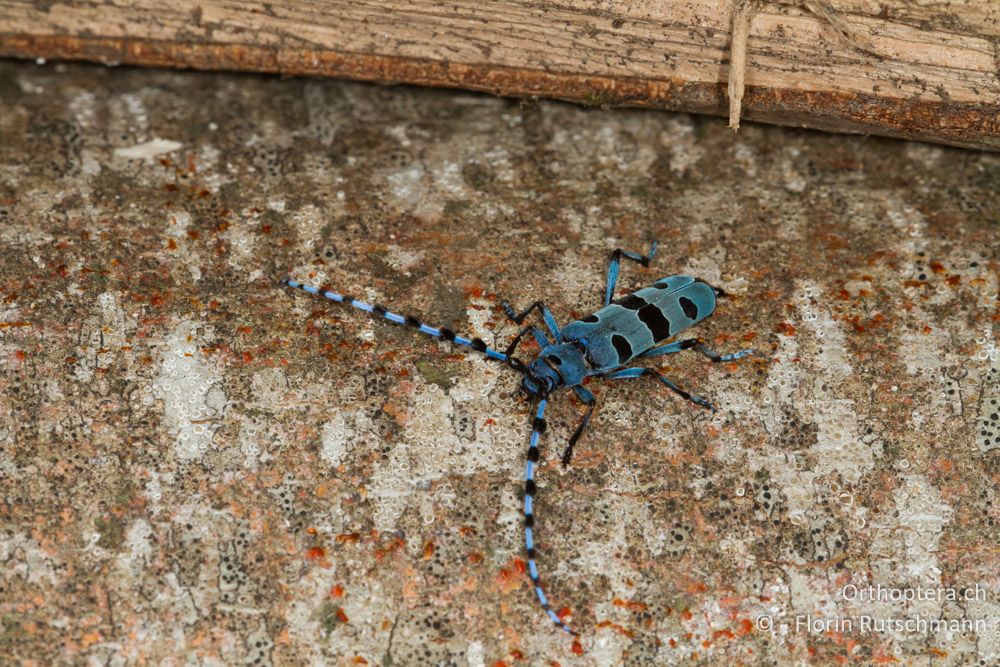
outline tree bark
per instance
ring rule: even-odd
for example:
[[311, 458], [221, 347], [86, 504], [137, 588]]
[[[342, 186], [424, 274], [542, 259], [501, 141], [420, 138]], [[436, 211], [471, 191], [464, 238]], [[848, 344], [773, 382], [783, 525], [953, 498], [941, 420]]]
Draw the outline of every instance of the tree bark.
[[385, 0], [378, 2], [279, 0], [268, 3], [215, 0], [160, 2], [141, 0], [121, 5], [97, 0], [51, 2], [8, 0], [0, 6], [0, 55], [33, 58], [94, 60], [99, 62], [330, 76], [381, 82], [455, 87], [513, 96], [543, 96], [597, 105], [643, 106], [719, 115], [789, 125], [917, 139], [1000, 151], [1000, 4], [971, 0], [932, 4], [910, 0], [803, 0], [758, 3], [747, 19], [746, 40], [732, 40], [736, 2], [715, 0], [565, 0], [561, 1]]

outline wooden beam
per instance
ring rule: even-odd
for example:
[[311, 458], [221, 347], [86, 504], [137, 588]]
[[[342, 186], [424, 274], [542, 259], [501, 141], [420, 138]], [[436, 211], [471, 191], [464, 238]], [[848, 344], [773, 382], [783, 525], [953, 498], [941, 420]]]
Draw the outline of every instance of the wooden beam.
[[[98, 62], [331, 76], [371, 81], [465, 88], [502, 95], [551, 97], [598, 105], [623, 105], [731, 115], [731, 100], [738, 119], [919, 139], [967, 147], [1000, 150], [1000, 3], [958, 0], [945, 4], [902, 0], [796, 0], [754, 3], [753, 11], [744, 13], [746, 34], [733, 55], [732, 25], [738, 0], [564, 0], [560, 2], [505, 0], [274, 1], [267, 3], [220, 0], [137, 1], [117, 4], [96, 0], [45, 1], [9, 0], [0, 5], [0, 56], [90, 60]], [[743, 93], [741, 101], [728, 95], [731, 63], [742, 63], [732, 89]]]

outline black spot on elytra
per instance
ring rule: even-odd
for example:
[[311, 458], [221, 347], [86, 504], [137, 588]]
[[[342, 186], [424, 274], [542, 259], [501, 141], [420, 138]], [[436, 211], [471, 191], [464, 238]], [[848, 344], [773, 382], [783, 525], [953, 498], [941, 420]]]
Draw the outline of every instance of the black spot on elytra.
[[670, 323], [659, 308], [653, 304], [649, 304], [643, 308], [638, 312], [639, 319], [647, 326], [653, 338], [657, 343], [670, 337]]
[[619, 334], [614, 334], [612, 337], [612, 343], [617, 352], [620, 365], [624, 365], [632, 356], [632, 348], [628, 340], [623, 336]]
[[687, 317], [692, 320], [696, 320], [699, 312], [697, 305], [690, 299], [683, 296], [679, 298], [679, 302], [682, 309]]
[[595, 323], [599, 322], [599, 318], [595, 315], [591, 314], [581, 320], [582, 322], [589, 323]]
[[631, 294], [615, 302], [618, 305], [631, 310], [638, 310], [648, 304], [644, 299], [634, 294]]
[[557, 367], [562, 365], [562, 359], [555, 355], [549, 355], [545, 358], [554, 364], [553, 365], [557, 366]]

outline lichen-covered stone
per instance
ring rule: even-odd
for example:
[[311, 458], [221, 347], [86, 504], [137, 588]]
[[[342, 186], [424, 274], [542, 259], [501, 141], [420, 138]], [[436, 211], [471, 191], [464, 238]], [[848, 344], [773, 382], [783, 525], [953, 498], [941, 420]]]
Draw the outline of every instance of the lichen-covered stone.
[[[1000, 662], [997, 537], [1000, 450], [998, 446], [997, 250], [1000, 156], [896, 142], [749, 126], [734, 135], [720, 121], [645, 111], [606, 111], [545, 102], [526, 104], [471, 94], [311, 80], [6, 62], [0, 73], [0, 656], [29, 664], [546, 664], [886, 664], [985, 665]], [[536, 501], [540, 568], [555, 609], [571, 611], [577, 642], [555, 629], [541, 612], [523, 573], [520, 485], [530, 412], [512, 372], [404, 329], [280, 286], [283, 277], [322, 284], [503, 346], [514, 333], [497, 304], [544, 299], [563, 323], [599, 304], [607, 255], [615, 247], [644, 250], [652, 237], [662, 244], [651, 269], [625, 265], [622, 290], [682, 271], [700, 275], [731, 294], [696, 332], [720, 350], [755, 346], [757, 357], [715, 366], [695, 354], [658, 358], [651, 365], [720, 406], [714, 415], [683, 402], [651, 382], [591, 382], [599, 410], [566, 470], [557, 459], [583, 408], [566, 395], [549, 408]], [[795, 624], [808, 614], [812, 619], [921, 617], [987, 623], [988, 631], [810, 631]], [[985, 588], [983, 600], [873, 601], [844, 594], [849, 587]], [[773, 634], [757, 619], [774, 616]]]

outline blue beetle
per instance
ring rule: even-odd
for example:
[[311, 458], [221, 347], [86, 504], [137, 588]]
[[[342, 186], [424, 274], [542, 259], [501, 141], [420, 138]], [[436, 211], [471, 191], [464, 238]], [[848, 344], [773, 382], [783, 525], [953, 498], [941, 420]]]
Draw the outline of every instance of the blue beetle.
[[[587, 378], [628, 379], [646, 376], [653, 377], [675, 393], [703, 408], [715, 410], [711, 402], [687, 392], [653, 369], [627, 366], [630, 362], [693, 349], [715, 362], [733, 361], [753, 354], [752, 348], [720, 356], [695, 337], [664, 343], [711, 315], [723, 291], [695, 278], [684, 275], [672, 275], [617, 300], [613, 300], [622, 257], [648, 266], [657, 249], [655, 240], [647, 256], [619, 249], [610, 254], [603, 308], [560, 329], [553, 315], [543, 302], [537, 301], [519, 314], [504, 300], [501, 305], [508, 318], [520, 326], [531, 312], [538, 310], [549, 334], [532, 325], [522, 327], [504, 353], [493, 349], [479, 338], [465, 338], [446, 328], [432, 327], [411, 316], [403, 316], [327, 289], [310, 286], [288, 279], [285, 284], [353, 307], [455, 344], [471, 348], [509, 366], [523, 375], [522, 388], [529, 396], [539, 400], [535, 413], [527, 456], [524, 503], [525, 547], [528, 558], [528, 572], [541, 605], [551, 620], [567, 633], [576, 634], [553, 610], [541, 586], [535, 555], [534, 524], [535, 469], [539, 458], [538, 442], [546, 427], [544, 415], [550, 394], [564, 388], [570, 388], [588, 408], [562, 454], [562, 465], [569, 465], [575, 445], [591, 419], [596, 403], [594, 395], [582, 385]], [[541, 351], [528, 365], [513, 355], [527, 333], [534, 338]]]

